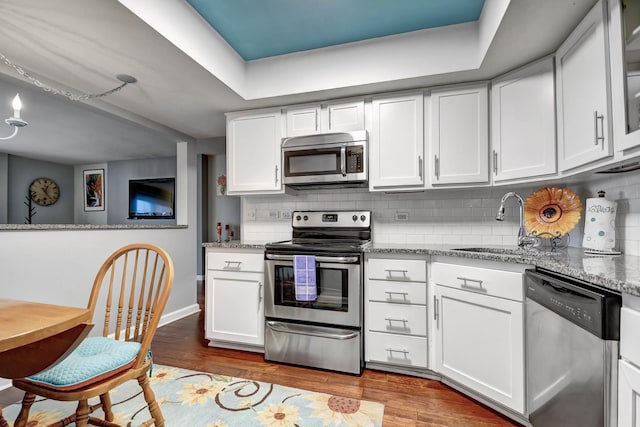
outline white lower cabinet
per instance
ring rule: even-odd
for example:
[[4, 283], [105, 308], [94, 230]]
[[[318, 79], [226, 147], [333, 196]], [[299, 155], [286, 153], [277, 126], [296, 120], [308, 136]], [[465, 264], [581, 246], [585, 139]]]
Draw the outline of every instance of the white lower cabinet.
[[618, 427], [640, 427], [640, 369], [622, 358], [619, 362], [618, 383]]
[[435, 290], [435, 370], [441, 374], [445, 383], [448, 378], [456, 385], [461, 386], [519, 414], [525, 414], [524, 350], [523, 273], [516, 271], [504, 271], [475, 266], [433, 262], [431, 266], [431, 275]]
[[383, 366], [425, 370], [428, 366], [427, 349], [427, 304], [426, 259], [368, 258], [365, 264], [365, 360], [369, 366], [379, 364]]
[[253, 251], [225, 249], [221, 252], [213, 249], [207, 249], [207, 266], [205, 296], [205, 338], [210, 340], [210, 345], [215, 346], [246, 349], [256, 351], [263, 351], [264, 345], [264, 307], [263, 302], [264, 266], [263, 251]]
[[620, 358], [618, 366], [618, 409], [617, 413], [618, 427], [640, 427], [640, 343], [637, 338], [638, 329], [640, 325], [640, 298], [623, 295], [623, 306], [620, 319]]

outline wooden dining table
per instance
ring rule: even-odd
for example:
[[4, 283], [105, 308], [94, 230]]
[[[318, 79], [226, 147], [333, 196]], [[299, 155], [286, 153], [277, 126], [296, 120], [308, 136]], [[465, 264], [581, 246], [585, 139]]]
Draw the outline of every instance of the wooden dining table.
[[[51, 366], [71, 352], [86, 336], [92, 327], [91, 320], [92, 312], [88, 309], [0, 298], [0, 376], [9, 379], [22, 378], [37, 373]], [[2, 415], [2, 410], [0, 406], [0, 427], [9, 427]]]

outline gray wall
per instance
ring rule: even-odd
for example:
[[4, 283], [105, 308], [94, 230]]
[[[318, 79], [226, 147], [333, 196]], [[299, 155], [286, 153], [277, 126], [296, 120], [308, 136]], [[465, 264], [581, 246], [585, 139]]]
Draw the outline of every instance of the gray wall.
[[107, 189], [107, 215], [109, 224], [176, 224], [176, 219], [144, 219], [132, 220], [128, 219], [129, 204], [129, 180], [132, 179], [176, 177], [176, 157], [170, 157], [166, 158], [128, 161], [108, 162]]
[[60, 199], [51, 206], [42, 206], [32, 203], [36, 213], [32, 219], [32, 224], [74, 224], [74, 167], [55, 163], [8, 155], [8, 176], [7, 180], [10, 184], [7, 193], [7, 223], [14, 224], [24, 224], [28, 212], [28, 208], [25, 203], [31, 181], [39, 177], [45, 177], [53, 179], [58, 185], [60, 189]]
[[217, 195], [217, 180], [219, 176], [226, 175], [226, 155], [209, 156], [209, 199], [211, 208], [209, 218], [209, 240], [214, 242], [217, 237], [216, 223], [221, 222], [223, 229], [222, 239], [225, 239], [224, 228], [226, 224], [230, 225], [230, 229], [234, 230], [234, 239], [239, 240], [240, 222], [241, 217], [240, 212], [241, 198], [237, 196]]
[[0, 153], [0, 224], [4, 224], [7, 223], [8, 207], [8, 203], [7, 199], [8, 193], [8, 154], [4, 153]]

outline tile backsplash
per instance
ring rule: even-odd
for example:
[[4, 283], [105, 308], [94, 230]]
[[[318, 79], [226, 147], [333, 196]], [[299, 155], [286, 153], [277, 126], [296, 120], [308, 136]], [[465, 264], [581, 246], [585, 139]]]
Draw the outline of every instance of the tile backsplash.
[[[243, 240], [265, 242], [290, 239], [291, 233], [290, 212], [294, 210], [329, 210], [336, 209], [359, 210], [371, 210], [373, 219], [373, 241], [377, 242], [405, 244], [515, 245], [518, 231], [518, 205], [514, 198], [509, 199], [506, 204], [505, 221], [500, 222], [495, 219], [500, 200], [506, 192], [515, 191], [524, 198], [539, 188], [546, 186], [566, 187], [578, 194], [584, 207], [586, 198], [597, 197], [597, 191], [606, 191], [606, 199], [618, 202], [618, 210], [616, 218], [616, 247], [628, 255], [640, 255], [640, 171], [615, 175], [592, 175], [586, 180], [569, 183], [540, 183], [536, 185], [512, 187], [508, 186], [466, 189], [437, 189], [414, 193], [370, 193], [365, 189], [311, 190], [292, 195], [243, 196], [242, 201], [242, 234]], [[581, 247], [584, 224], [584, 210], [581, 221], [570, 234], [569, 246]]]

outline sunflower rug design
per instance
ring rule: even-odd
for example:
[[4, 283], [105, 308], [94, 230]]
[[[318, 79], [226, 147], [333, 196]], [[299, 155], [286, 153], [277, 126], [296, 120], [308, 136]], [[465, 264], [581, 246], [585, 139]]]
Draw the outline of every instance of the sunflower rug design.
[[[150, 380], [164, 416], [166, 427], [227, 427], [244, 426], [303, 427], [322, 426], [377, 427], [382, 425], [384, 405], [379, 403], [337, 396], [244, 379], [159, 365], [155, 365]], [[127, 382], [111, 392], [112, 407], [115, 417], [114, 422], [123, 426], [138, 426], [150, 417], [141, 391], [135, 380]], [[59, 402], [38, 398], [30, 410], [29, 427], [43, 427], [62, 419], [75, 411], [74, 402]], [[3, 413], [11, 426], [20, 409], [20, 403], [3, 408]], [[103, 411], [96, 409], [95, 414], [101, 416]], [[99, 402], [96, 398], [90, 405]]]

